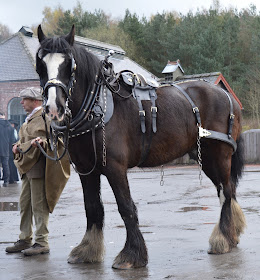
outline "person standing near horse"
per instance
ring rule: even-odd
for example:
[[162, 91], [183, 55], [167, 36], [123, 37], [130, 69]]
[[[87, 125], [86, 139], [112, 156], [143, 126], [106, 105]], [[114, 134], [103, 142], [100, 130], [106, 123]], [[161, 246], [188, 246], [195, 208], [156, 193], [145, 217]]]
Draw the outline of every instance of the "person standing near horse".
[[10, 143], [14, 143], [15, 141], [13, 132], [13, 128], [12, 128], [10, 123], [6, 120], [5, 121], [5, 116], [1, 111], [0, 114], [0, 163], [2, 164], [3, 174], [3, 179], [4, 181], [3, 186], [5, 187], [9, 185], [10, 174], [9, 163], [9, 147]]
[[13, 134], [12, 137], [13, 139], [14, 140], [9, 143], [9, 166], [10, 174], [9, 183], [12, 184], [13, 184], [19, 181], [18, 172], [16, 167], [14, 163], [12, 148], [12, 145], [16, 142], [18, 141], [18, 134], [16, 128], [18, 125], [14, 120], [10, 119], [8, 120], [12, 127], [13, 128], [11, 133]]
[[[12, 246], [6, 248], [6, 252], [11, 253], [19, 252], [23, 251], [24, 255], [27, 256], [49, 253], [48, 232], [48, 227], [49, 215], [53, 210], [66, 183], [70, 175], [70, 166], [68, 158], [64, 157], [61, 161], [56, 162], [46, 159], [38, 147], [41, 145], [48, 155], [52, 153], [49, 149], [46, 137], [45, 123], [42, 117], [42, 96], [39, 88], [32, 87], [27, 88], [20, 92], [20, 97], [22, 97], [21, 103], [24, 109], [28, 114], [26, 119], [19, 132], [19, 141], [13, 145], [13, 152], [15, 156], [14, 162], [18, 169], [22, 180], [22, 189], [20, 197], [20, 216], [21, 214], [19, 240]], [[32, 229], [33, 223], [33, 216], [35, 223], [35, 244], [32, 243], [33, 233]], [[58, 152], [62, 149], [62, 142], [58, 142]]]

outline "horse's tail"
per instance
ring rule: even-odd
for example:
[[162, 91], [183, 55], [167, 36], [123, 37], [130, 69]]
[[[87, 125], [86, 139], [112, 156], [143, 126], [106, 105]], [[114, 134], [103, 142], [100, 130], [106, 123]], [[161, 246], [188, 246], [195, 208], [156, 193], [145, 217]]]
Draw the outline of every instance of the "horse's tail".
[[237, 145], [237, 149], [235, 153], [232, 156], [231, 175], [232, 182], [237, 186], [239, 180], [242, 176], [243, 171], [244, 167], [244, 140], [242, 135], [240, 135], [238, 139], [236, 141]]

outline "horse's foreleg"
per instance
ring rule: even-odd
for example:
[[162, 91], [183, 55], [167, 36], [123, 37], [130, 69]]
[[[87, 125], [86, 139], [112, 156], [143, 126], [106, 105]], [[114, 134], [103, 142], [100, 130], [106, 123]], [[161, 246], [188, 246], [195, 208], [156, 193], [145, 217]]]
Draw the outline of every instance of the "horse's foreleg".
[[148, 259], [146, 246], [142, 235], [139, 229], [139, 225], [136, 207], [131, 197], [127, 179], [126, 170], [121, 171], [119, 166], [112, 174], [107, 176], [109, 182], [113, 190], [117, 203], [119, 212], [125, 224], [126, 229], [127, 233], [125, 245], [122, 250], [115, 259], [113, 264], [113, 268], [122, 269], [128, 269], [132, 268], [143, 267], [147, 265]]
[[83, 189], [85, 208], [87, 220], [87, 229], [85, 234], [80, 244], [72, 250], [68, 259], [68, 263], [96, 262], [100, 262], [103, 260], [104, 250], [103, 231], [104, 213], [103, 204], [101, 200], [100, 193], [100, 175], [92, 174], [88, 176], [81, 176], [81, 181]]

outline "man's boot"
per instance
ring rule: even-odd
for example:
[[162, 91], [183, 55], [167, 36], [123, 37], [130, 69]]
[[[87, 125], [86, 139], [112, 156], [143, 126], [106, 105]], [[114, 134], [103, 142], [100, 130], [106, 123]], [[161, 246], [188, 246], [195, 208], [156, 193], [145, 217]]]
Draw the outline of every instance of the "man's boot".
[[18, 241], [13, 244], [15, 245], [6, 248], [6, 252], [9, 253], [14, 253], [21, 252], [21, 251], [29, 248], [33, 245], [32, 244], [31, 240], [27, 241], [28, 240], [18, 240]]
[[31, 256], [40, 254], [44, 254], [49, 253], [50, 249], [49, 250], [49, 246], [43, 246], [37, 243], [36, 243], [30, 248], [23, 251], [25, 252], [23, 252], [25, 256]]

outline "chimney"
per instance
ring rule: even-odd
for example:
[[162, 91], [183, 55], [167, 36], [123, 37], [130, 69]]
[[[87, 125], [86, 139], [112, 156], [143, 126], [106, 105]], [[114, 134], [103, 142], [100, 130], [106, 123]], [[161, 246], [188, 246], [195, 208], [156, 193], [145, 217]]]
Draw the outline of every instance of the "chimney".
[[33, 32], [29, 27], [23, 26], [22, 27], [19, 31], [20, 32], [24, 35], [30, 37], [34, 36], [33, 35]]

